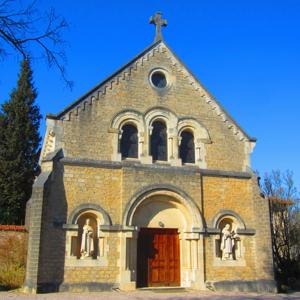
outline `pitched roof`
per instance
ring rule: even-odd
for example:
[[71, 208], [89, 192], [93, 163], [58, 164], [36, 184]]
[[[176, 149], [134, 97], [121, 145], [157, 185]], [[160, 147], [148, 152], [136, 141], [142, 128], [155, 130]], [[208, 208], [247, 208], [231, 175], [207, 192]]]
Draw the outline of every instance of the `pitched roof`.
[[186, 78], [194, 88], [200, 92], [202, 97], [204, 97], [206, 102], [210, 104], [213, 110], [221, 117], [228, 127], [229, 129], [233, 129], [235, 134], [239, 134], [241, 140], [247, 140], [251, 142], [255, 142], [257, 138], [250, 137], [238, 124], [225, 109], [193, 74], [189, 69], [164, 41], [160, 40], [153, 43], [141, 52], [126, 64], [124, 65], [108, 77], [99, 83], [82, 96], [73, 102], [63, 110], [57, 114], [47, 114], [47, 119], [56, 119], [65, 120], [68, 113], [75, 112], [76, 115], [85, 106], [88, 101], [87, 100], [90, 96], [90, 105], [98, 97], [99, 93], [105, 94], [107, 87], [112, 88], [114, 82], [119, 80], [119, 78], [125, 77], [128, 73], [130, 76], [132, 68], [137, 68], [139, 62], [143, 63], [143, 59], [148, 59], [150, 53], [156, 50], [159, 51], [159, 46], [164, 46], [170, 53], [170, 59], [173, 60], [173, 64], [178, 66], [186, 75]]

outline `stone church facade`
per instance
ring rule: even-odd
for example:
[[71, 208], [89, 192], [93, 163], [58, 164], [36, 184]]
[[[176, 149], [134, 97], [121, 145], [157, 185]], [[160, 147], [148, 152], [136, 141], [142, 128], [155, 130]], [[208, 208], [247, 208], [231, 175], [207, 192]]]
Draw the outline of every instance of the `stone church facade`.
[[40, 160], [41, 172], [34, 184], [32, 196], [27, 206], [27, 221], [29, 229], [28, 256], [25, 289], [32, 292], [45, 291], [91, 291], [116, 288], [130, 290], [142, 287], [177, 286], [198, 289], [261, 291], [275, 291], [268, 202], [262, 196], [255, 176], [251, 169], [249, 158], [256, 141], [245, 132], [192, 74], [162, 39], [160, 29], [163, 23], [158, 13], [152, 20], [157, 30], [156, 41], [127, 64], [96, 86], [57, 115], [47, 115], [47, 127]]

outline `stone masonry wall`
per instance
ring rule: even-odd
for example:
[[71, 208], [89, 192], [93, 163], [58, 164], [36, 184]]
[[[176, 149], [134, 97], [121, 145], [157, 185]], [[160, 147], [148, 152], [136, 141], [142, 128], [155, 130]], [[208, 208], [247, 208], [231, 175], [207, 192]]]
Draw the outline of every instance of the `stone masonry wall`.
[[[120, 211], [121, 198], [122, 170], [76, 166], [64, 165], [64, 184], [68, 205], [67, 220], [70, 215], [78, 206], [91, 203], [101, 206], [107, 212], [111, 219], [113, 224], [119, 224], [121, 217], [121, 209]], [[105, 285], [112, 285], [118, 281], [119, 269], [119, 260], [120, 254], [119, 250], [120, 242], [118, 234], [111, 231], [105, 242], [108, 249], [107, 265], [99, 267], [77, 267], [65, 266], [64, 282], [72, 285], [84, 282], [97, 282]]]
[[257, 229], [255, 243], [255, 252], [256, 254], [255, 259], [256, 271], [260, 278], [263, 279], [273, 280], [274, 278], [273, 256], [272, 249], [270, 219], [269, 203], [268, 199], [262, 197], [261, 192], [256, 182], [258, 178], [254, 177], [252, 186], [253, 208], [254, 212], [253, 217], [255, 224], [255, 228]]
[[[240, 140], [197, 91], [191, 87], [184, 74], [172, 63], [168, 52], [157, 52], [136, 69], [132, 70], [131, 75], [122, 79], [91, 105], [86, 105], [84, 110], [72, 115], [70, 120], [55, 120], [62, 131], [59, 136], [59, 145], [63, 147], [64, 160], [55, 162], [53, 170], [47, 181], [47, 188], [36, 192], [42, 216], [38, 215], [36, 223], [43, 224], [29, 236], [36, 252], [40, 251], [39, 262], [31, 256], [28, 261], [33, 261], [28, 272], [29, 283], [35, 288], [35, 283], [30, 283], [38, 270], [38, 284], [58, 289], [62, 282], [66, 291], [73, 285], [75, 289], [82, 283], [100, 283], [111, 287], [120, 282], [121, 256], [123, 249], [121, 245], [121, 231], [107, 231], [105, 238], [107, 249], [107, 257], [102, 266], [79, 266], [75, 264], [66, 264], [66, 232], [62, 225], [71, 223], [70, 217], [78, 207], [90, 204], [99, 205], [109, 216], [114, 226], [124, 224], [124, 215], [129, 203], [138, 193], [159, 186], [169, 186], [187, 195], [201, 212], [204, 222], [204, 229], [213, 227], [213, 219], [222, 209], [231, 210], [238, 214], [249, 228], [257, 230], [254, 235], [243, 235], [244, 265], [225, 266], [215, 264], [214, 234], [204, 236], [204, 268], [206, 281], [273, 279], [268, 208], [267, 201], [261, 198], [255, 179], [218, 175], [202, 176], [200, 170], [193, 167], [171, 167], [166, 164], [143, 165], [136, 162], [124, 162], [109, 166], [113, 152], [114, 133], [110, 131], [111, 121], [116, 114], [126, 109], [136, 110], [144, 114], [153, 107], [165, 107], [172, 111], [180, 118], [186, 117], [195, 119], [208, 129], [211, 141], [210, 145], [205, 143], [207, 168], [224, 171], [245, 171], [245, 161], [247, 157], [245, 150], [245, 142]], [[160, 94], [151, 87], [148, 79], [150, 71], [158, 67], [168, 70], [171, 80], [170, 89], [164, 94]], [[105, 160], [108, 166], [102, 165]]]
[[200, 178], [199, 174], [192, 174], [194, 173], [186, 174], [182, 173], [170, 172], [170, 170], [160, 170], [153, 168], [148, 168], [140, 169], [129, 167], [123, 168], [122, 191], [122, 201], [123, 213], [131, 198], [137, 193], [156, 185], [169, 185], [174, 187], [188, 194], [192, 198], [200, 210], [201, 207], [201, 191]]
[[64, 185], [66, 196], [68, 203], [68, 216], [80, 205], [89, 203], [98, 204], [108, 213], [112, 220], [113, 224], [119, 224], [121, 219], [121, 212], [120, 208], [122, 188], [122, 171], [117, 169], [112, 169], [78, 166], [74, 166], [64, 165]]
[[[80, 291], [84, 290], [80, 284], [85, 283], [100, 283], [104, 288], [109, 289], [114, 286], [117, 286], [118, 279], [119, 273], [119, 256], [120, 258], [119, 247], [120, 243], [118, 233], [111, 233], [107, 239], [106, 237], [106, 242], [108, 250], [108, 262], [107, 266], [94, 266], [96, 267], [87, 266], [73, 267], [69, 266], [65, 267], [64, 280], [66, 286], [71, 286], [75, 284], [75, 286], [79, 284], [78, 290]], [[73, 288], [72, 291], [76, 291], [76, 289]]]
[[207, 222], [211, 227], [213, 219], [221, 209], [233, 210], [243, 219], [247, 227], [251, 228], [255, 228], [254, 217], [254, 210], [252, 196], [252, 182], [249, 180], [232, 178], [212, 177], [203, 177], [204, 216]]
[[[252, 194], [252, 181], [248, 179], [213, 177], [203, 177], [202, 190], [201, 192], [201, 176], [197, 173], [176, 174], [167, 170], [171, 169], [139, 168], [132, 166], [125, 166], [121, 169], [109, 169], [97, 167], [73, 166], [64, 165], [64, 185], [65, 193], [68, 204], [68, 216], [78, 206], [85, 203], [95, 203], [101, 206], [110, 216], [114, 224], [122, 224], [125, 210], [133, 195], [149, 187], [157, 185], [171, 185], [188, 194], [195, 202], [200, 210], [202, 209], [201, 195], [203, 195], [204, 218], [208, 228], [212, 226], [212, 220], [221, 209], [229, 209], [235, 211], [244, 221], [248, 228], [267, 230], [256, 226], [254, 216], [254, 210]], [[206, 280], [210, 281], [244, 279], [253, 280], [257, 277], [256, 267], [257, 255], [255, 250], [262, 242], [255, 236], [243, 236], [245, 266], [237, 266], [229, 267], [215, 266], [213, 262], [215, 253], [213, 235], [205, 237]], [[76, 272], [76, 267], [66, 267], [63, 281], [69, 282], [88, 281], [92, 279], [101, 282], [116, 282], [119, 271], [118, 259], [119, 255], [119, 241], [117, 237], [111, 237], [112, 232], [108, 238], [109, 248], [108, 256], [109, 260], [108, 267], [90, 268], [90, 272]], [[267, 223], [262, 226], [267, 227]], [[98, 276], [93, 276], [94, 272]]]
[[[100, 160], [110, 160], [112, 153], [112, 133], [108, 132], [112, 120], [115, 115], [125, 109], [133, 109], [143, 113], [153, 107], [160, 106], [165, 107], [176, 113], [180, 117], [186, 117], [195, 118], [208, 129], [213, 144], [206, 144], [206, 157], [208, 168], [212, 169], [233, 170], [242, 171], [243, 161], [245, 157], [244, 148], [244, 143], [238, 139], [217, 114], [194, 89], [193, 90], [182, 72], [172, 65], [167, 53], [156, 53], [145, 62], [143, 66], [139, 66], [137, 70], [133, 70], [131, 75], [124, 80], [120, 80], [119, 85], [114, 85], [112, 89], [107, 89], [106, 94], [102, 96], [92, 105], [86, 105], [85, 110], [80, 112], [78, 115], [72, 114], [71, 121], [60, 121], [64, 129], [63, 139], [64, 150], [66, 157], [86, 158]], [[166, 94], [162, 96], [157, 93], [151, 86], [148, 79], [150, 71], [156, 67], [164, 68], [170, 72], [172, 79], [172, 85]]]
[[73, 165], [59, 162], [55, 164], [54, 173], [49, 177], [48, 190], [44, 201], [41, 240], [41, 250], [38, 279], [40, 286], [58, 287], [63, 283], [67, 289], [74, 284], [76, 289], [80, 283], [97, 283], [111, 287], [118, 284], [120, 273], [120, 237], [118, 232], [111, 232], [106, 236], [107, 252], [107, 262], [101, 266], [86, 267], [70, 266], [65, 265], [66, 234], [61, 225], [70, 222], [69, 217], [75, 209], [83, 204], [91, 203], [100, 205], [109, 215], [114, 225], [123, 224], [124, 214], [129, 202], [136, 194], [153, 187], [163, 185], [172, 187], [187, 194], [195, 203], [204, 217], [204, 226], [211, 228], [213, 219], [221, 209], [233, 210], [242, 218], [248, 228], [256, 229], [256, 234], [249, 236], [242, 235], [244, 254], [244, 265], [226, 266], [216, 265], [214, 243], [214, 234], [206, 236], [204, 245], [205, 281], [241, 280], [272, 279], [272, 263], [270, 243], [270, 233], [268, 219], [268, 208], [265, 202], [259, 195], [255, 180], [209, 176], [200, 176], [199, 172], [188, 171], [184, 172], [179, 168], [144, 166], [126, 164], [119, 168], [110, 168]]
[[253, 188], [258, 193], [257, 183], [253, 180], [223, 178], [203, 177], [203, 192], [204, 216], [209, 226], [212, 226], [212, 220], [221, 209], [232, 210], [238, 214], [246, 224], [246, 228], [252, 228], [256, 230], [255, 235], [251, 236], [242, 235], [243, 246], [245, 250], [244, 254], [246, 266], [214, 266], [214, 257], [215, 253], [213, 246], [214, 241], [212, 236], [206, 239], [206, 281], [241, 280], [272, 279], [272, 275], [270, 271], [272, 268], [272, 256], [271, 252], [269, 227], [267, 202], [257, 196], [253, 198]]

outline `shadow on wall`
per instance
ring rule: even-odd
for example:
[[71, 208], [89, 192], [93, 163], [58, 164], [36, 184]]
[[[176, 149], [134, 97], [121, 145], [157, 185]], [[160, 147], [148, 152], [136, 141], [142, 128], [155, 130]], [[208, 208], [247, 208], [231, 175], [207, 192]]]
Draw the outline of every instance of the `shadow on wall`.
[[55, 160], [52, 173], [46, 184], [44, 196], [44, 202], [42, 216], [42, 224], [41, 233], [39, 266], [38, 277], [38, 284], [37, 291], [45, 293], [50, 292], [57, 292], [61, 283], [63, 282], [64, 276], [65, 253], [66, 241], [66, 233], [62, 226], [67, 220], [67, 204], [65, 192], [63, 176], [64, 172], [64, 166], [58, 161]]
[[[270, 263], [271, 259], [273, 262], [273, 257], [266, 257], [268, 256], [264, 255], [264, 258], [262, 262], [261, 263], [259, 262], [260, 267], [262, 263], [263, 266], [262, 271], [263, 271], [263, 275], [264, 274], [270, 278], [273, 278], [274, 280], [275, 286], [276, 284], [276, 278], [274, 278], [275, 269], [274, 268], [274, 264], [272, 264]], [[264, 253], [268, 253], [272, 256], [273, 256], [272, 248], [270, 249], [269, 247], [265, 246], [262, 248], [262, 252]], [[270, 243], [270, 247], [272, 247], [271, 245]]]

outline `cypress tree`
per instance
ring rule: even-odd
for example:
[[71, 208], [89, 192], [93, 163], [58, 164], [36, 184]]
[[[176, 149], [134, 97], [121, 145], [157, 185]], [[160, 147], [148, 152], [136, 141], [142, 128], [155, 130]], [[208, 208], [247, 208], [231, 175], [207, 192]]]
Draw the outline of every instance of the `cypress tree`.
[[24, 224], [26, 203], [29, 199], [31, 195], [33, 182], [38, 169], [38, 162], [40, 142], [39, 128], [41, 117], [39, 109], [35, 102], [37, 94], [33, 84], [32, 72], [29, 60], [26, 59], [21, 62], [21, 69], [16, 87], [12, 92], [9, 100], [2, 105], [0, 115], [0, 224]]

